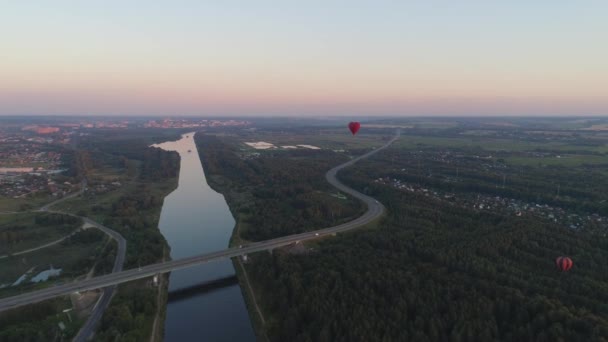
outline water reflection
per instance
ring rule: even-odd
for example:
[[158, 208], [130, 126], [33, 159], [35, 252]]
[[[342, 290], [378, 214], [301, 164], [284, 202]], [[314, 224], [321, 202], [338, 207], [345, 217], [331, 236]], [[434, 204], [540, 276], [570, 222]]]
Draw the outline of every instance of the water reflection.
[[185, 300], [194, 297], [206, 294], [218, 290], [236, 285], [238, 282], [236, 275], [233, 275], [195, 285], [170, 291], [168, 294], [168, 302], [170, 303]]
[[[227, 248], [235, 222], [222, 195], [212, 190], [207, 184], [192, 132], [182, 136], [181, 140], [155, 145], [166, 150], [177, 151], [181, 157], [180, 171], [178, 188], [165, 198], [160, 219], [159, 226], [171, 249], [171, 258], [176, 259]], [[255, 338], [239, 285], [235, 283], [199, 295], [168, 303], [165, 327], [165, 341], [254, 341]], [[233, 277], [235, 273], [230, 260], [222, 260], [178, 271], [171, 272], [169, 292], [195, 287], [199, 284], [219, 279]]]

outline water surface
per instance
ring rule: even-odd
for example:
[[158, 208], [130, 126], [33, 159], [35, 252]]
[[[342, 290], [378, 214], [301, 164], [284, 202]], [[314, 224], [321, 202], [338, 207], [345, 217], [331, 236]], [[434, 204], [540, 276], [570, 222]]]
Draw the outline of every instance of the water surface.
[[[160, 219], [159, 226], [171, 249], [171, 258], [176, 259], [223, 249], [227, 247], [235, 222], [223, 196], [213, 190], [208, 186], [194, 141], [194, 133], [187, 133], [178, 141], [161, 143], [155, 146], [171, 151], [177, 151], [181, 157], [181, 161], [178, 188], [165, 198]], [[210, 291], [203, 291], [188, 298], [169, 302], [165, 324], [165, 341], [255, 341], [255, 337], [241, 291], [238, 284], [231, 285]], [[229, 259], [171, 272], [169, 292], [186, 288], [202, 283], [234, 275], [235, 271]]]

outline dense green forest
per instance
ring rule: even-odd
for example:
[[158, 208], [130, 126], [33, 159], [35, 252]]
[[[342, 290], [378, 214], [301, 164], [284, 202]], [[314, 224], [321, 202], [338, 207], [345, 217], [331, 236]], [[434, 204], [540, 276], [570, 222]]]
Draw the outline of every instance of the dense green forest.
[[219, 137], [208, 135], [196, 134], [195, 138], [210, 184], [229, 197], [232, 209], [242, 221], [240, 235], [244, 240], [258, 241], [330, 226], [353, 219], [364, 212], [363, 204], [350, 199], [336, 197], [337, 191], [325, 181], [325, 173], [334, 165], [347, 159], [343, 156], [338, 156], [330, 151], [295, 150], [254, 158], [248, 158], [239, 152], [238, 147], [224, 141]]
[[[0, 314], [0, 341], [5, 342], [40, 341], [53, 341], [66, 339], [66, 337], [73, 336], [78, 332], [79, 327], [83, 322], [72, 314], [69, 318], [67, 314], [57, 314], [70, 306], [69, 300], [63, 299], [54, 299], [39, 303], [18, 308]], [[65, 330], [62, 331], [59, 326], [60, 321], [65, 326]]]
[[[266, 319], [265, 331], [271, 340], [282, 341], [448, 341], [498, 340], [513, 341], [599, 341], [608, 339], [608, 240], [596, 231], [569, 228], [560, 221], [533, 214], [516, 215], [501, 208], [483, 210], [465, 205], [471, 196], [510, 198], [532, 204], [552, 205], [579, 215], [603, 214], [606, 206], [600, 199], [602, 190], [608, 186], [605, 175], [596, 166], [588, 164], [564, 165], [555, 168], [536, 164], [523, 166], [511, 164], [508, 152], [492, 153], [492, 158], [479, 158], [485, 149], [448, 145], [396, 146], [340, 173], [339, 177], [347, 184], [378, 199], [387, 207], [387, 214], [377, 229], [355, 231], [317, 242], [313, 252], [294, 254], [288, 252], [260, 253], [251, 256], [247, 267]], [[340, 155], [328, 156], [324, 168], [303, 169], [315, 163], [299, 160], [290, 153], [270, 152], [247, 160], [231, 142], [209, 137], [199, 137], [207, 173], [224, 175], [223, 186], [232, 189], [237, 188], [271, 192], [285, 184], [295, 187], [309, 185], [308, 181], [320, 180], [327, 169], [340, 162]], [[576, 266], [568, 273], [558, 272], [553, 261], [562, 254], [572, 257]], [[386, 177], [423, 188], [427, 191], [405, 191], [391, 183], [373, 181]], [[253, 208], [277, 207], [272, 198], [257, 194]], [[261, 210], [263, 228], [284, 222], [275, 222]], [[286, 213], [294, 212], [294, 203], [285, 199]], [[227, 196], [232, 208], [241, 203], [232, 196]], [[293, 174], [310, 174], [317, 177], [289, 178]], [[236, 215], [248, 217], [248, 212], [240, 210]], [[299, 173], [284, 171], [298, 168]], [[274, 169], [266, 164], [281, 165]]]

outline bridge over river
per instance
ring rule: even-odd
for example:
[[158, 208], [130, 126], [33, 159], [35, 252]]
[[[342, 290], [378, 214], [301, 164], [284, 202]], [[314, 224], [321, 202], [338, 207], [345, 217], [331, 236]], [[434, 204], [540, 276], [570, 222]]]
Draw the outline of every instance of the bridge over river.
[[38, 302], [72, 293], [96, 289], [144, 278], [222, 259], [236, 257], [256, 252], [272, 250], [276, 248], [292, 244], [298, 241], [304, 241], [351, 230], [369, 223], [382, 215], [385, 207], [375, 199], [348, 187], [340, 182], [336, 177], [338, 171], [374, 154], [390, 146], [399, 136], [399, 131], [395, 136], [383, 146], [333, 168], [326, 173], [326, 180], [341, 191], [350, 195], [364, 202], [367, 206], [367, 210], [363, 215], [352, 221], [336, 226], [313, 231], [263, 241], [180, 259], [149, 265], [134, 269], [125, 270], [80, 281], [59, 285], [14, 296], [0, 299], [0, 312], [13, 308]]

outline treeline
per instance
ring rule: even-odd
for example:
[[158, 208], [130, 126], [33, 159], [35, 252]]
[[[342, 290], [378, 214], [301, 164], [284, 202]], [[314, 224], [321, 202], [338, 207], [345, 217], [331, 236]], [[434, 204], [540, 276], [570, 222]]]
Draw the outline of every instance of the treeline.
[[4, 254], [8, 251], [13, 252], [19, 251], [18, 246], [21, 243], [29, 241], [42, 241], [46, 238], [53, 236], [61, 237], [63, 234], [67, 234], [73, 231], [81, 225], [81, 220], [72, 216], [54, 213], [38, 213], [32, 216], [18, 215], [14, 216], [14, 220], [7, 221], [0, 224], [0, 254]]
[[[387, 188], [370, 187], [369, 191], [388, 207], [388, 215], [379, 229], [354, 232], [323, 242], [318, 252], [302, 255], [279, 253], [254, 255], [248, 267], [257, 286], [263, 291], [259, 294], [270, 314], [267, 331], [271, 340], [282, 341], [439, 341], [505, 340], [510, 341], [602, 340], [608, 336], [608, 282], [605, 277], [608, 271], [608, 242], [538, 221], [476, 212], [450, 206], [443, 202], [422, 195], [410, 194]], [[568, 273], [557, 272], [553, 261], [559, 255], [570, 255], [576, 266]], [[350, 182], [363, 182], [363, 179], [349, 179]]]
[[74, 226], [82, 223], [81, 219], [73, 216], [56, 213], [43, 213], [35, 216], [34, 220], [36, 224], [44, 226], [57, 225], [69, 225]]
[[608, 184], [608, 177], [602, 167], [589, 165], [540, 167], [534, 166], [517, 166], [506, 163], [505, 159], [510, 156], [509, 152], [495, 153], [492, 159], [473, 157], [473, 155], [484, 155], [488, 152], [463, 148], [437, 147], [420, 152], [394, 148], [389, 149], [384, 153], [374, 157], [374, 163], [365, 163], [357, 168], [360, 172], [372, 177], [388, 177], [411, 183], [448, 191], [467, 193], [478, 193], [511, 198], [532, 202], [552, 205], [573, 210], [581, 214], [597, 213], [608, 216], [608, 201], [604, 201], [605, 193], [604, 189]]
[[135, 174], [134, 169], [135, 165], [128, 161], [136, 161], [141, 164], [141, 176], [143, 180], [157, 181], [166, 178], [177, 177], [179, 158], [177, 153], [164, 151], [158, 148], [149, 148], [151, 144], [176, 138], [180, 135], [174, 131], [163, 134], [158, 132], [137, 130], [121, 131], [110, 130], [105, 132], [98, 132], [79, 142], [77, 149], [72, 156], [70, 172], [75, 176], [87, 176], [94, 168], [105, 165], [117, 168], [122, 168], [133, 177]]
[[79, 149], [66, 154], [64, 157], [64, 161], [69, 167], [66, 175], [79, 179], [86, 178], [94, 168], [93, 160], [95, 159], [91, 157], [91, 152], [87, 150]]
[[[195, 139], [209, 183], [229, 198], [231, 209], [237, 208], [238, 215], [243, 218], [242, 223], [246, 226], [241, 231], [241, 237], [247, 240], [258, 241], [328, 227], [351, 219], [363, 213], [365, 209], [358, 201], [336, 198], [337, 190], [330, 186], [324, 178], [327, 170], [345, 160], [345, 157], [330, 151], [319, 150], [313, 151], [298, 150], [275, 153], [267, 153], [255, 158], [245, 158], [235, 146], [215, 136], [196, 134]], [[231, 185], [217, 183], [218, 177]]]
[[[13, 309], [9, 311], [0, 312], [0, 342], [42, 341], [52, 341], [61, 340], [67, 337], [74, 336], [78, 331], [79, 326], [82, 322], [71, 313], [72, 320], [65, 314], [57, 314], [67, 308], [63, 299], [54, 299], [35, 304]], [[59, 326], [59, 322], [63, 322], [66, 329], [62, 331]]]
[[153, 288], [139, 288], [131, 286], [122, 286], [113, 299], [112, 305], [108, 308], [104, 314], [101, 322], [101, 326], [96, 336], [96, 340], [101, 341], [112, 341], [116, 340], [125, 341], [143, 341], [149, 339], [152, 326], [152, 321], [149, 319], [156, 314], [156, 301], [150, 299], [155, 298], [157, 289]]
[[115, 201], [109, 208], [99, 207], [93, 207], [93, 212], [103, 212], [107, 213], [103, 222], [104, 225], [112, 228], [121, 233], [128, 243], [127, 254], [125, 262], [125, 268], [141, 266], [157, 262], [162, 258], [166, 243], [158, 227], [158, 221], [163, 201], [147, 184], [139, 184], [134, 192], [122, 196]]

